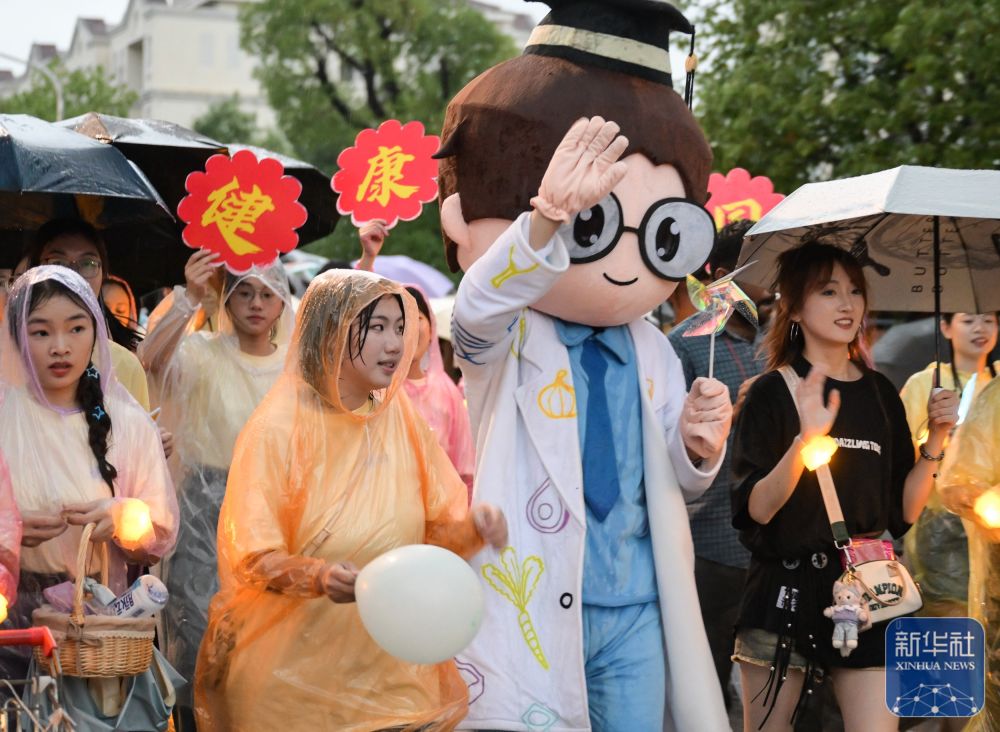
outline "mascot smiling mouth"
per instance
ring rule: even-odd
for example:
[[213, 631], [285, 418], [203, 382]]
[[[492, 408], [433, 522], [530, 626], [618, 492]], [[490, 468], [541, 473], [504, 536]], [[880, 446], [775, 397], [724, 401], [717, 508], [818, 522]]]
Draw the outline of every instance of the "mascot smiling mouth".
[[639, 278], [637, 277], [627, 281], [619, 281], [612, 278], [605, 273], [602, 273], [603, 277], [609, 282], [617, 286], [628, 286], [637, 282]]

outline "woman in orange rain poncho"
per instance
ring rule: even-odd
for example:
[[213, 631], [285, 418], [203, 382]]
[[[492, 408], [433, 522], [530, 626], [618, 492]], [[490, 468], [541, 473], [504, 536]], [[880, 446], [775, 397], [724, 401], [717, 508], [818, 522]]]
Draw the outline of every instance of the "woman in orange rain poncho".
[[222, 590], [212, 601], [196, 674], [195, 703], [199, 730], [320, 730], [365, 731], [398, 728], [452, 729], [465, 714], [468, 692], [453, 662], [420, 666], [399, 661], [378, 647], [365, 631], [352, 598], [356, 570], [390, 549], [407, 544], [433, 543], [469, 556], [487, 541], [498, 547], [506, 541], [506, 523], [496, 508], [480, 505], [468, 511], [465, 487], [442, 449], [401, 389], [415, 347], [416, 306], [399, 285], [364, 271], [330, 271], [315, 279], [303, 299], [285, 371], [251, 418], [237, 443], [219, 523], [219, 569]]

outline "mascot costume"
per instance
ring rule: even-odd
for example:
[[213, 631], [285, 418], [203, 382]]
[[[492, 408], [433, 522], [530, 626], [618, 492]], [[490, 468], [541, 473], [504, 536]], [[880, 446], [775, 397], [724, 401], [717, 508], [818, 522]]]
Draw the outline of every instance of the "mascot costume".
[[712, 247], [715, 225], [703, 207], [712, 153], [683, 98], [672, 89], [667, 40], [670, 31], [694, 32], [677, 8], [659, 0], [553, 0], [521, 56], [487, 70], [461, 90], [448, 106], [440, 151], [441, 215], [450, 266], [465, 270], [454, 307], [453, 344], [463, 370], [478, 456], [476, 498], [501, 505], [510, 523], [510, 544], [502, 552], [483, 552], [473, 563], [485, 581], [486, 611], [480, 634], [457, 662], [469, 686], [470, 713], [462, 728], [496, 730], [729, 730], [723, 702], [697, 604], [686, 502], [708, 488], [718, 470], [732, 417], [725, 385], [699, 378], [687, 395], [680, 362], [663, 334], [642, 316], [666, 299], [686, 275], [704, 264]]

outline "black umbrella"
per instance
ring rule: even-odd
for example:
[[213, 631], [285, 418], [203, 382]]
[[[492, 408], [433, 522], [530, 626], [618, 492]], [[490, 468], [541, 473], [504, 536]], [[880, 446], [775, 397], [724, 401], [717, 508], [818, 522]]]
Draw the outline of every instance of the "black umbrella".
[[150, 119], [131, 119], [91, 112], [56, 124], [105, 143], [110, 143], [140, 168], [160, 194], [172, 213], [176, 212], [177, 205], [186, 194], [185, 181], [190, 172], [203, 170], [207, 159], [215, 154], [227, 152], [225, 145], [195, 131], [170, 122]]
[[80, 216], [101, 230], [125, 224], [138, 225], [172, 222], [173, 218], [156, 190], [134, 165], [118, 151], [31, 116], [0, 114], [0, 227], [8, 231], [32, 231], [54, 217]]
[[299, 200], [307, 209], [308, 218], [305, 224], [298, 229], [300, 246], [319, 239], [332, 233], [340, 217], [336, 207], [336, 195], [330, 184], [330, 177], [309, 163], [258, 147], [233, 143], [228, 143], [228, 149], [231, 156], [243, 149], [252, 152], [259, 160], [266, 157], [278, 160], [285, 167], [285, 172], [299, 180], [302, 185], [302, 191]]
[[[13, 267], [36, 230], [52, 218], [77, 217], [87, 221], [100, 230], [107, 243], [114, 271], [140, 288], [176, 281], [178, 274], [176, 267], [164, 254], [177, 238], [179, 229], [158, 193], [138, 168], [118, 150], [31, 116], [0, 114], [0, 266]], [[183, 273], [183, 260], [178, 273]]]

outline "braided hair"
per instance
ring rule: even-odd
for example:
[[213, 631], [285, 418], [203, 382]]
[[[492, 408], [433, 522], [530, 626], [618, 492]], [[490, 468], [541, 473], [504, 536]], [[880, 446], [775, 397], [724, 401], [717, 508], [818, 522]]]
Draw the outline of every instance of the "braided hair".
[[[113, 480], [117, 477], [117, 469], [107, 460], [108, 438], [112, 428], [111, 419], [105, 408], [100, 373], [91, 361], [78, 382], [76, 392], [76, 400], [83, 412], [88, 426], [88, 442], [95, 457], [101, 477], [111, 489], [113, 496], [115, 491]], [[27, 313], [29, 315], [53, 297], [65, 297], [87, 313], [96, 334], [97, 326], [89, 309], [83, 301], [73, 292], [56, 280], [44, 280], [32, 285]], [[11, 334], [20, 347], [20, 313], [15, 311], [11, 316], [8, 326]]]
[[111, 489], [113, 496], [115, 493], [114, 480], [118, 474], [116, 468], [107, 460], [108, 438], [112, 428], [112, 421], [104, 407], [100, 373], [94, 366], [91, 362], [78, 382], [76, 393], [77, 401], [84, 413], [88, 427], [88, 442], [97, 461], [99, 471], [101, 476]]

